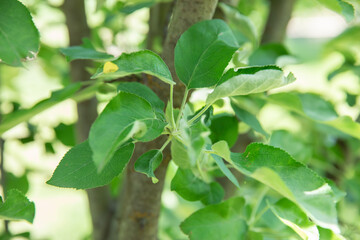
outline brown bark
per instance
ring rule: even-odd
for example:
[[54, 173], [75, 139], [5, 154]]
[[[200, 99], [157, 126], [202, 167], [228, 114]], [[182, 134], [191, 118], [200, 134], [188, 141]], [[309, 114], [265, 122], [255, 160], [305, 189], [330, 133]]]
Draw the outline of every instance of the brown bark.
[[270, 9], [268, 18], [263, 35], [261, 40], [262, 44], [266, 43], [275, 42], [283, 42], [286, 32], [286, 28], [289, 21], [291, 17], [292, 11], [296, 0], [270, 0]]
[[[111, 201], [110, 192], [107, 186], [103, 187], [87, 190], [87, 194], [89, 203], [90, 211], [92, 217], [93, 233], [93, 239], [98, 240], [106, 239], [109, 223], [111, 219]], [[84, 0], [65, 0], [62, 7], [65, 15], [69, 34], [70, 45], [82, 45], [82, 38], [90, 36], [90, 30], [87, 24], [85, 11]], [[76, 125], [77, 137], [78, 142], [81, 142], [87, 139], [91, 125], [97, 116], [97, 102], [95, 98], [91, 98], [91, 99], [78, 103], [77, 107], [78, 115], [78, 120]], [[73, 81], [82, 81], [89, 80], [90, 76], [85, 67], [90, 66], [88, 61], [77, 60], [70, 63], [70, 74]]]
[[[133, 165], [136, 159], [142, 154], [151, 149], [159, 149], [162, 145], [165, 139], [161, 139], [148, 143], [137, 143], [136, 150], [132, 159], [127, 168], [126, 176], [121, 196], [118, 201], [118, 206], [115, 220], [112, 226], [112, 231], [110, 239], [131, 240], [153, 240], [157, 239], [158, 225], [161, 203], [161, 196], [167, 167], [168, 163], [171, 158], [169, 148], [165, 149], [164, 154], [164, 160], [155, 173], [160, 182], [153, 184], [150, 178], [138, 173], [133, 170]], [[174, 64], [174, 49], [177, 41], [182, 33], [195, 23], [199, 21], [212, 18], [218, 0], [178, 0], [175, 4], [173, 13], [164, 45], [163, 52], [163, 57], [170, 69], [174, 78], [177, 83], [174, 93], [174, 102], [175, 106], [179, 107], [182, 101], [184, 86], [178, 80], [175, 73]], [[166, 103], [169, 98], [169, 86], [155, 79], [149, 77], [144, 80], [148, 86]]]

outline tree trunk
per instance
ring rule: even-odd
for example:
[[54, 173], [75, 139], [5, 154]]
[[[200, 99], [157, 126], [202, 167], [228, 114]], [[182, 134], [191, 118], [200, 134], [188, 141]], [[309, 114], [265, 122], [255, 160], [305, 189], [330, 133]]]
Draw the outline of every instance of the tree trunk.
[[[111, 199], [110, 192], [107, 186], [103, 187], [97, 188], [87, 190], [87, 194], [89, 203], [90, 211], [92, 217], [93, 233], [93, 239], [98, 240], [106, 239], [108, 232], [108, 228], [111, 217]], [[84, 1], [82, 0], [65, 0], [62, 7], [66, 18], [66, 22], [69, 34], [70, 46], [82, 44], [82, 38], [89, 37], [90, 31], [86, 19]], [[91, 99], [78, 103], [77, 107], [78, 115], [78, 120], [76, 125], [77, 137], [78, 142], [81, 142], [87, 139], [91, 125], [97, 116], [97, 102], [95, 98], [91, 98]], [[70, 74], [73, 81], [85, 81], [90, 79], [90, 74], [85, 70], [89, 65], [89, 61], [80, 60], [76, 60], [70, 63]]]
[[[135, 172], [133, 166], [136, 159], [142, 154], [151, 149], [159, 149], [165, 140], [163, 139], [147, 143], [137, 143], [135, 153], [128, 165], [125, 179], [121, 195], [119, 196], [116, 217], [112, 225], [112, 230], [110, 239], [131, 240], [153, 240], [157, 239], [158, 227], [158, 222], [161, 204], [161, 196], [168, 164], [171, 158], [169, 148], [165, 149], [164, 154], [164, 160], [155, 173], [160, 182], [153, 184], [150, 178], [142, 174]], [[195, 23], [199, 21], [212, 18], [215, 8], [217, 4], [217, 0], [178, 0], [175, 4], [172, 17], [163, 49], [163, 58], [169, 67], [174, 79], [177, 83], [174, 93], [174, 102], [175, 106], [180, 106], [182, 100], [184, 87], [178, 80], [175, 73], [174, 64], [174, 49], [177, 41], [182, 33]], [[166, 104], [169, 98], [169, 86], [155, 79], [149, 77], [144, 79], [146, 83]]]
[[279, 42], [279, 43], [283, 42], [286, 32], [286, 28], [291, 17], [292, 11], [296, 0], [270, 0], [270, 10], [268, 18], [263, 35], [262, 40], [261, 39], [262, 44], [266, 43], [275, 42]]

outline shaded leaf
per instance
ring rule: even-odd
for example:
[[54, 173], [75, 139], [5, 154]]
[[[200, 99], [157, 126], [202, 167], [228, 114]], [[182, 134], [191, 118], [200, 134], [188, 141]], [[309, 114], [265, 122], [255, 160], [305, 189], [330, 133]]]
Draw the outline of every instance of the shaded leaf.
[[60, 187], [82, 189], [86, 189], [93, 188], [109, 184], [114, 178], [120, 174], [130, 159], [134, 149], [134, 144], [130, 143], [123, 146], [118, 149], [110, 160], [105, 166], [103, 171], [99, 174], [92, 158], [92, 152], [88, 140], [82, 143], [77, 145], [68, 151], [63, 158], [55, 170], [50, 180], [47, 181], [48, 184]]
[[240, 198], [233, 198], [219, 204], [211, 205], [197, 211], [187, 218], [180, 226], [182, 231], [189, 236], [190, 240], [201, 240], [205, 239], [210, 240], [220, 240], [218, 239], [234, 240], [245, 239], [245, 235], [247, 231], [247, 227], [243, 212], [245, 203], [244, 199]]
[[233, 116], [229, 114], [219, 114], [212, 117], [210, 126], [209, 127], [211, 131], [210, 138], [213, 143], [217, 142], [221, 140], [225, 140], [231, 148], [236, 143], [238, 136], [238, 122], [235, 116]]
[[0, 218], [7, 220], [25, 220], [31, 223], [32, 223], [34, 218], [35, 212], [35, 207], [34, 203], [28, 200], [26, 196], [25, 196], [19, 191], [15, 189], [10, 189], [7, 194], [7, 197], [4, 202], [0, 201]]
[[[269, 135], [262, 127], [260, 123], [256, 117], [252, 114], [244, 109], [243, 109], [239, 107], [233, 102], [231, 102], [231, 106], [233, 109], [235, 113], [235, 114], [238, 118], [249, 126], [254, 130], [259, 133], [263, 135], [267, 138], [269, 137]], [[230, 145], [229, 145], [230, 147], [232, 146]]]
[[175, 48], [175, 66], [176, 72], [179, 78], [189, 89], [196, 88], [209, 87], [215, 85], [219, 80], [225, 68], [231, 59], [233, 54], [238, 48], [237, 42], [230, 28], [222, 20], [216, 19], [214, 20], [210, 20], [202, 21], [193, 25], [186, 31], [182, 35], [178, 41]]
[[218, 156], [214, 154], [211, 155], [215, 161], [217, 165], [221, 171], [234, 185], [240, 189], [240, 186], [237, 179], [232, 173], [226, 166], [222, 159]]
[[55, 134], [57, 139], [62, 143], [67, 146], [68, 146], [72, 147], [76, 145], [75, 126], [75, 124], [65, 125], [67, 124], [61, 123], [56, 127], [54, 128]]
[[60, 52], [64, 55], [65, 55], [68, 61], [72, 61], [77, 59], [81, 59], [100, 60], [107, 60], [112, 59], [115, 57], [114, 56], [103, 52], [99, 52], [92, 48], [90, 48], [83, 46], [73, 46], [65, 48], [60, 48]]

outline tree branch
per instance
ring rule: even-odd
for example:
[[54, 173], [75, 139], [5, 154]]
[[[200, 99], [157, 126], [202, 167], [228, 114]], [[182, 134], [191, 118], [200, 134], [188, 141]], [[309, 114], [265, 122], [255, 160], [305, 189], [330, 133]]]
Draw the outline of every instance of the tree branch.
[[[127, 168], [126, 176], [121, 195], [119, 196], [116, 217], [112, 225], [112, 231], [110, 239], [131, 240], [153, 240], [157, 239], [158, 225], [161, 203], [161, 198], [167, 166], [171, 158], [169, 148], [165, 148], [163, 162], [156, 171], [155, 174], [159, 180], [158, 184], [153, 184], [150, 178], [134, 171], [134, 163], [140, 155], [151, 149], [159, 149], [164, 142], [164, 138], [148, 143], [136, 143], [136, 150], [132, 159]], [[176, 107], [180, 106], [182, 100], [184, 87], [179, 81], [176, 76], [174, 66], [174, 49], [177, 41], [182, 33], [195, 23], [199, 21], [212, 18], [215, 8], [217, 4], [217, 0], [178, 0], [175, 4], [165, 43], [163, 49], [163, 58], [169, 67], [173, 77], [177, 83], [175, 87], [174, 98], [174, 103]], [[144, 78], [146, 84], [166, 103], [169, 98], [169, 86], [151, 77]]]
[[275, 42], [283, 42], [286, 32], [286, 28], [291, 17], [292, 11], [296, 0], [270, 0], [270, 10], [268, 18], [262, 38], [261, 42], [262, 44], [266, 43]]
[[[107, 186], [87, 190], [87, 191], [93, 228], [93, 239], [98, 240], [106, 239], [108, 232], [108, 227], [112, 216], [111, 199], [110, 192]], [[62, 7], [66, 18], [66, 22], [69, 34], [70, 45], [82, 45], [82, 38], [90, 36], [90, 30], [87, 24], [85, 10], [85, 5], [83, 0], [65, 0]], [[97, 102], [95, 98], [91, 98], [91, 99], [78, 103], [77, 107], [78, 115], [78, 121], [76, 125], [78, 143], [87, 139], [90, 128], [97, 115]], [[89, 61], [76, 60], [70, 63], [70, 74], [73, 81], [85, 81], [90, 79], [90, 74], [85, 70], [89, 65]]]

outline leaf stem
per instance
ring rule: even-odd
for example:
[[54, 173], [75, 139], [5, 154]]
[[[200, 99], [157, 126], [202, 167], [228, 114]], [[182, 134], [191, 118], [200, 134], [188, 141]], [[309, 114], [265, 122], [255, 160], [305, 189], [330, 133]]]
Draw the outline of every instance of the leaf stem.
[[176, 130], [179, 126], [181, 117], [185, 106], [188, 94], [189, 93], [189, 89], [187, 88], [186, 87], [184, 95], [180, 109], [179, 114], [177, 118], [176, 125]]
[[169, 137], [159, 150], [161, 152], [164, 150], [167, 145], [171, 142], [172, 138], [172, 136], [169, 136]]
[[210, 104], [206, 105], [205, 105], [203, 109], [199, 112], [192, 118], [188, 121], [189, 126], [190, 125], [196, 120], [203, 114], [205, 113], [207, 109], [212, 105]]
[[175, 130], [177, 130], [177, 126], [175, 122], [174, 113], [173, 97], [174, 88], [173, 85], [170, 85], [170, 97], [171, 113], [171, 124], [173, 128], [173, 130], [177, 131]]

